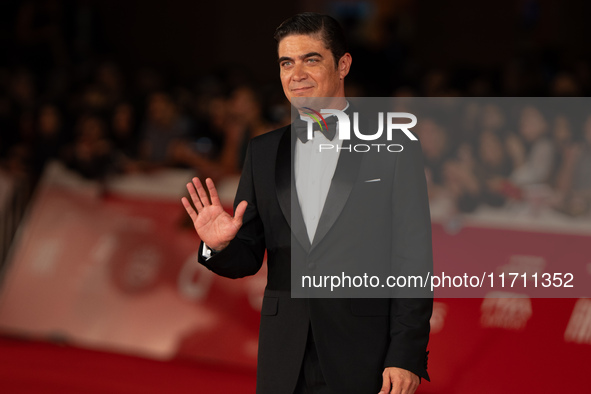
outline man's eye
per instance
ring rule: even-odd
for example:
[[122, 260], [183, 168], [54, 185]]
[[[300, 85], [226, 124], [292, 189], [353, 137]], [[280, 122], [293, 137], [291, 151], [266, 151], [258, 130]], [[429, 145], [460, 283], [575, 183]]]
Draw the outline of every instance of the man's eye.
[[291, 62], [285, 61], [287, 62], [282, 62], [281, 64], [281, 68], [282, 66], [283, 68], [291, 66], [292, 64]]
[[317, 63], [318, 61], [318, 59], [314, 58], [310, 58], [306, 60], [310, 63]]

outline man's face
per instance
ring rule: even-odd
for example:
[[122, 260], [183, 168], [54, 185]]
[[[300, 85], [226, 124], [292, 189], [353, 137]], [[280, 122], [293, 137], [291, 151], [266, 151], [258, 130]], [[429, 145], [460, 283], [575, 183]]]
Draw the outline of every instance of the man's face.
[[351, 57], [347, 52], [339, 61], [336, 68], [332, 53], [325, 45], [319, 35], [289, 35], [279, 42], [278, 51], [280, 71], [280, 76], [284, 92], [289, 101], [292, 102], [292, 98], [303, 97], [344, 97], [344, 78], [348, 73], [351, 62]]

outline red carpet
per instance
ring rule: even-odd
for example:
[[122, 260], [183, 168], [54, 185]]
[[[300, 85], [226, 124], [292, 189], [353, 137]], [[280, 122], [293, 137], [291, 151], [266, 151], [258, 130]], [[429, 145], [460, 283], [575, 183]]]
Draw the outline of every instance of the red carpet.
[[44, 393], [75, 394], [86, 393], [90, 394], [131, 393], [143, 394], [170, 393], [178, 394], [189, 393], [193, 394], [208, 393], [228, 393], [255, 394], [255, 370], [236, 369], [231, 370], [224, 366], [214, 366], [189, 360], [157, 361], [136, 357], [83, 349], [40, 342], [20, 340], [0, 337], [0, 393], [18, 394], [25, 393], [46, 394]]

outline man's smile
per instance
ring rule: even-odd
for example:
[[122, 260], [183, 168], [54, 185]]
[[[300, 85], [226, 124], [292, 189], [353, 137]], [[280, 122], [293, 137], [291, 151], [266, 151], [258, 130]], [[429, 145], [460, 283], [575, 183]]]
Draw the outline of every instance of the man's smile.
[[297, 94], [298, 93], [303, 93], [312, 89], [314, 87], [310, 86], [306, 86], [308, 87], [302, 87], [292, 88], [291, 90], [292, 92]]

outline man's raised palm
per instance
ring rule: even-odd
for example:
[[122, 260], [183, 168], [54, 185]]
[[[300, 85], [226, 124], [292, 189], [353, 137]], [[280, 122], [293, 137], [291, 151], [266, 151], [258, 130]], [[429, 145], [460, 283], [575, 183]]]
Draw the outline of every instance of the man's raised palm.
[[224, 249], [236, 235], [242, 224], [242, 219], [247, 206], [247, 202], [243, 201], [237, 206], [233, 217], [224, 210], [219, 199], [214, 183], [210, 178], [206, 179], [206, 184], [209, 191], [210, 197], [208, 197], [206, 192], [198, 178], [193, 178], [192, 183], [187, 183], [187, 190], [188, 190], [196, 210], [191, 205], [186, 197], [182, 197], [182, 202], [187, 212], [190, 216], [199, 237], [208, 247], [217, 251]]

